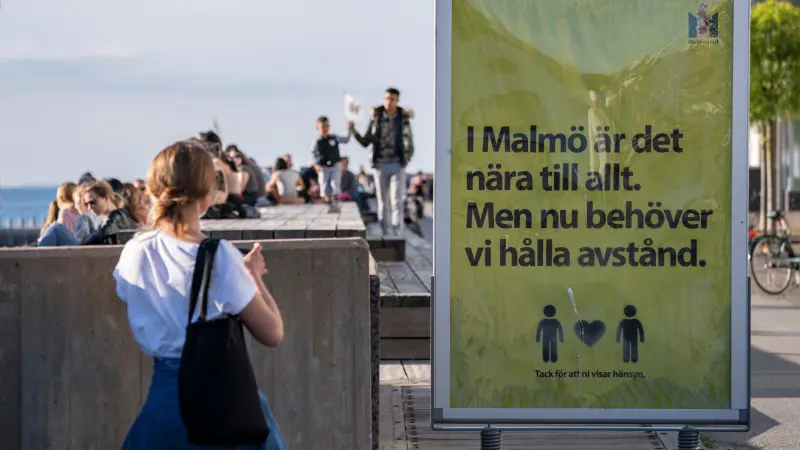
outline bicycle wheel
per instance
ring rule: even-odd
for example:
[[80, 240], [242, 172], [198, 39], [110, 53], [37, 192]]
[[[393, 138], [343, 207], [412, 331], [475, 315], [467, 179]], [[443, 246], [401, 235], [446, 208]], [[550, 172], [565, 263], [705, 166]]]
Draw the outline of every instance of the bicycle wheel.
[[791, 242], [786, 239], [768, 235], [760, 237], [753, 246], [750, 261], [751, 270], [755, 283], [766, 293], [777, 295], [785, 291], [790, 285], [793, 272], [793, 263], [789, 260], [794, 256], [791, 247]]

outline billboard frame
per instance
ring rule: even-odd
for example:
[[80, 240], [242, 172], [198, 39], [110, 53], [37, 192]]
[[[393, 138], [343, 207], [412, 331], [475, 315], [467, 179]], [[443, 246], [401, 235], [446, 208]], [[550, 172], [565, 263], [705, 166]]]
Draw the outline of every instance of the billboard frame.
[[431, 420], [433, 429], [480, 429], [489, 424], [502, 429], [584, 430], [678, 430], [689, 424], [698, 430], [721, 431], [749, 431], [750, 415], [750, 286], [747, 269], [747, 232], [749, 104], [749, 52], [750, 2], [746, 0], [733, 0], [732, 126], [731, 241], [731, 403], [729, 409], [617, 409], [581, 408], [450, 408], [450, 262], [451, 134], [452, 5], [455, 0], [435, 0], [435, 178], [437, 182], [434, 194], [434, 251], [431, 310], [431, 357], [432, 373]]

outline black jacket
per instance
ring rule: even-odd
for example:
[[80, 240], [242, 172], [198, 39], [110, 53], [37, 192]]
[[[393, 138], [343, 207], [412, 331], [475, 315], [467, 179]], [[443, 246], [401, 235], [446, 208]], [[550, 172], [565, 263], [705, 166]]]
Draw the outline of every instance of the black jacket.
[[[370, 160], [374, 169], [381, 150], [381, 128], [383, 114], [385, 114], [385, 108], [382, 106], [374, 108], [374, 115], [369, 124], [366, 132], [362, 137], [354, 128], [353, 135], [358, 142], [364, 147], [372, 145], [370, 152]], [[398, 120], [402, 121], [401, 132], [397, 134], [398, 141], [395, 149], [398, 151], [402, 166], [405, 168], [413, 156], [414, 152], [413, 136], [411, 130], [410, 119], [403, 109], [398, 106]]]
[[82, 240], [81, 245], [113, 245], [117, 244], [117, 235], [120, 231], [133, 230], [137, 228], [137, 224], [126, 209], [122, 208], [114, 210], [110, 213], [106, 221], [96, 230], [93, 233]]

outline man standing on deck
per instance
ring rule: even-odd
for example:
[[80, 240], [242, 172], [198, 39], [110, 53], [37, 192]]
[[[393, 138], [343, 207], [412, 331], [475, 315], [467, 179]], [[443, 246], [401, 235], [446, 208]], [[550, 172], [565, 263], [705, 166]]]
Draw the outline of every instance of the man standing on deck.
[[[370, 123], [363, 137], [353, 127], [353, 136], [364, 147], [372, 146], [370, 158], [375, 175], [378, 220], [381, 224], [384, 234], [400, 235], [402, 233], [404, 204], [406, 186], [405, 179], [405, 169], [413, 154], [414, 150], [410, 122], [414, 112], [398, 107], [400, 91], [390, 87], [385, 91], [383, 105], [372, 109]], [[389, 206], [392, 214], [387, 218], [385, 210]]]

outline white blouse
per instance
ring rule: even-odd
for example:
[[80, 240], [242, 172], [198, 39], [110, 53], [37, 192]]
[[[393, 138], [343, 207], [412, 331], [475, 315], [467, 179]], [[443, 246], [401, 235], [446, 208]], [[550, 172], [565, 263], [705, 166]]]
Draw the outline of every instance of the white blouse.
[[[156, 357], [180, 357], [185, 338], [189, 306], [189, 299], [198, 244], [183, 241], [159, 231], [152, 231], [137, 235], [125, 245], [113, 275], [117, 283], [116, 292], [119, 298], [127, 303], [128, 319], [136, 342], [146, 354]], [[231, 243], [222, 240], [216, 254], [209, 289], [208, 320], [226, 314], [235, 315], [241, 312], [254, 297], [257, 291], [256, 285], [245, 267], [242, 254]], [[199, 301], [195, 311], [195, 319], [200, 312]]]

